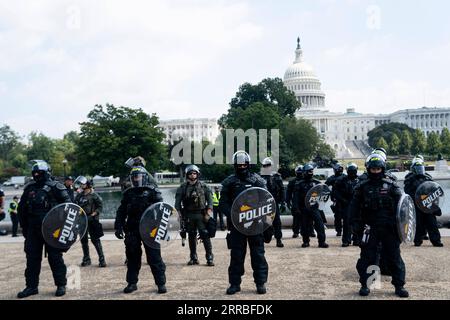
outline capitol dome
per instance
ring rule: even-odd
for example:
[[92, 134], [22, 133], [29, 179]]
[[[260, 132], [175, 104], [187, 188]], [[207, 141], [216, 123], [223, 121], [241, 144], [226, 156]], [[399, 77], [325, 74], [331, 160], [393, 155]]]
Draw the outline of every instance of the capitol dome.
[[299, 113], [314, 111], [326, 111], [325, 102], [325, 95], [321, 88], [321, 83], [318, 77], [316, 76], [312, 67], [303, 61], [303, 51], [300, 45], [300, 40], [298, 37], [297, 42], [297, 47], [295, 51], [295, 61], [286, 71], [284, 77], [284, 83], [287, 88], [294, 92], [295, 95], [302, 105]]

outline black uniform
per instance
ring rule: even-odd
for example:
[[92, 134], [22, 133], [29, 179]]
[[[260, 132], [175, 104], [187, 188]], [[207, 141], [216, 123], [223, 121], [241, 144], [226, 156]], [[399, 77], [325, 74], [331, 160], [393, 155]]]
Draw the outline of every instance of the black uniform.
[[295, 199], [299, 208], [300, 208], [302, 225], [301, 232], [304, 244], [309, 244], [310, 240], [310, 233], [308, 229], [303, 226], [309, 226], [312, 222], [317, 234], [319, 245], [325, 244], [326, 237], [325, 232], [324, 223], [321, 211], [316, 207], [307, 208], [305, 202], [306, 196], [309, 190], [314, 186], [321, 183], [320, 181], [315, 179], [307, 179], [300, 181], [296, 187], [298, 191], [298, 197]]
[[335, 174], [331, 176], [326, 180], [325, 184], [330, 187], [332, 188], [330, 198], [333, 203], [330, 207], [332, 210], [334, 214], [334, 223], [335, 231], [339, 234], [343, 233], [342, 232], [343, 226], [342, 221], [344, 218], [343, 208], [338, 204], [336, 202], [336, 195], [335, 197], [336, 190], [335, 185], [337, 180], [345, 174], [338, 174], [340, 175]]
[[[442, 213], [440, 210], [435, 214], [426, 213], [420, 210], [420, 208], [415, 204], [416, 216], [416, 232], [414, 242], [417, 245], [421, 245], [426, 234], [428, 232], [430, 240], [433, 245], [437, 245], [441, 243], [441, 236], [438, 227], [437, 222], [436, 215], [441, 215]], [[433, 181], [432, 177], [426, 173], [424, 175], [420, 175], [416, 174], [408, 175], [404, 183], [404, 191], [414, 199], [418, 187], [424, 182], [429, 181]]]
[[[103, 206], [103, 202], [101, 198], [98, 194], [92, 191], [86, 195], [84, 192], [80, 192], [75, 199], [75, 203], [79, 205], [85, 212], [88, 218], [88, 229], [85, 235], [81, 239], [82, 248], [84, 256], [82, 266], [86, 264], [90, 264], [88, 237], [89, 236], [97, 252], [99, 257], [99, 261], [101, 266], [105, 266], [105, 260], [102, 247], [100, 238], [104, 235], [102, 226], [99, 220], [100, 215], [102, 212]], [[97, 212], [95, 216], [93, 216], [93, 212]]]
[[282, 240], [282, 227], [280, 215], [280, 206], [284, 206], [285, 198], [285, 190], [281, 176], [279, 173], [276, 173], [272, 175], [260, 175], [266, 182], [267, 189], [271, 193], [275, 200], [277, 205], [276, 208], [276, 213], [273, 222], [274, 235], [276, 240]]
[[359, 181], [358, 177], [352, 179], [346, 175], [341, 175], [335, 182], [333, 189], [333, 192], [336, 205], [336, 209], [341, 212], [341, 216], [343, 220], [343, 225], [342, 244], [350, 244], [352, 239], [352, 233], [349, 213], [349, 209], [350, 203], [353, 197], [354, 189]]
[[71, 202], [75, 202], [75, 196], [76, 198], [75, 191], [72, 187], [66, 187], [68, 194], [71, 200]]
[[[291, 180], [288, 183], [286, 190], [286, 203], [290, 210], [291, 210], [291, 214], [293, 218], [292, 230], [295, 237], [300, 233], [301, 220], [300, 217], [300, 211], [297, 204], [294, 200], [294, 187], [297, 182], [303, 180], [299, 178], [295, 178]], [[294, 206], [295, 203], [295, 208]]]
[[252, 187], [259, 187], [267, 190], [265, 180], [255, 173], [248, 173], [246, 176], [241, 178], [234, 174], [225, 179], [222, 183], [221, 196], [219, 204], [220, 210], [226, 214], [228, 225], [230, 231], [229, 238], [229, 246], [231, 250], [231, 256], [229, 268], [228, 267], [229, 283], [233, 286], [239, 286], [241, 282], [241, 278], [244, 273], [244, 263], [248, 244], [250, 249], [251, 263], [253, 271], [254, 282], [258, 285], [262, 285], [267, 282], [268, 274], [268, 265], [264, 255], [265, 254], [264, 245], [264, 238], [263, 234], [251, 236], [247, 236], [237, 231], [233, 224], [231, 218], [231, 209], [234, 199], [243, 191]]
[[44, 246], [48, 255], [48, 259], [53, 275], [55, 285], [59, 287], [66, 285], [66, 268], [63, 258], [63, 251], [52, 247], [46, 244], [42, 235], [42, 222], [47, 213], [55, 206], [60, 203], [71, 202], [71, 200], [64, 185], [55, 181], [49, 179], [39, 183], [33, 181], [26, 185], [18, 206], [18, 215], [23, 234], [25, 238], [25, 251], [27, 260], [27, 264], [25, 272], [26, 286], [30, 288], [37, 288], [39, 283], [39, 277], [41, 268], [42, 250]]
[[385, 178], [378, 180], [368, 179], [361, 182], [356, 186], [350, 208], [350, 213], [353, 229], [358, 234], [360, 239], [362, 238], [364, 227], [366, 225], [370, 226], [370, 236], [367, 244], [361, 243], [361, 254], [356, 266], [358, 272], [360, 277], [360, 282], [362, 286], [367, 286], [367, 281], [370, 276], [367, 272], [369, 266], [377, 264], [377, 255], [380, 242], [384, 251], [383, 258], [387, 266], [390, 270], [392, 274], [392, 284], [396, 287], [402, 287], [405, 283], [405, 265], [400, 254], [400, 246], [401, 242], [398, 233], [396, 223], [396, 209], [402, 194], [401, 190], [395, 182], [385, 176]]
[[[142, 251], [141, 247], [142, 241], [139, 231], [139, 224], [142, 215], [148, 207], [155, 203], [163, 201], [160, 191], [155, 184], [151, 184], [145, 187], [136, 187], [130, 188], [125, 191], [116, 215], [115, 226], [115, 230], [123, 230], [125, 233], [125, 245], [127, 261], [127, 270], [126, 281], [130, 284], [137, 284], [139, 272], [141, 267], [141, 263]], [[150, 266], [156, 285], [164, 285], [166, 281], [165, 273], [166, 267], [162, 259], [160, 249], [155, 249], [148, 246], [144, 243], [144, 247], [147, 257], [147, 261]]]

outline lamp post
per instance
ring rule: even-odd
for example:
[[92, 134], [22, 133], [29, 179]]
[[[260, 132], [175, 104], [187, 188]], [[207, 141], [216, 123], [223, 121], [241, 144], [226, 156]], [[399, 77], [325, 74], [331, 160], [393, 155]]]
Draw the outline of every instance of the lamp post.
[[68, 162], [67, 159], [63, 159], [62, 163], [63, 165], [64, 178], [65, 176], [66, 178], [66, 166]]

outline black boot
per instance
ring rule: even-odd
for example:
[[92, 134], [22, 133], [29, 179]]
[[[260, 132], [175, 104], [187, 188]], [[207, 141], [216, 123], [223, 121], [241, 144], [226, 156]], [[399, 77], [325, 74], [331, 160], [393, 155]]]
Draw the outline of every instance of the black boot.
[[190, 255], [190, 259], [188, 263], [186, 264], [191, 265], [197, 265], [199, 264], [197, 255], [196, 250], [197, 244], [197, 240], [195, 235], [189, 235], [188, 239], [189, 241]]
[[241, 289], [239, 285], [229, 285], [231, 286], [227, 289], [226, 294], [228, 295], [232, 295], [236, 293], [241, 291]]
[[26, 287], [25, 289], [17, 294], [17, 298], [21, 298], [19, 299], [25, 298], [29, 296], [38, 294], [38, 288], [36, 288]]
[[96, 250], [98, 254], [99, 258], [99, 267], [106, 267], [106, 263], [105, 260], [101, 243], [100, 239], [97, 240], [93, 242], [93, 243]]
[[91, 261], [89, 253], [89, 246], [87, 242], [86, 243], [82, 243], [83, 257], [81, 265], [83, 267], [90, 265], [91, 265]]
[[366, 286], [362, 286], [359, 291], [359, 295], [362, 296], [368, 296], [370, 293], [370, 289]]
[[214, 266], [214, 261], [213, 263], [214, 256], [212, 252], [212, 245], [211, 240], [212, 239], [208, 238], [204, 240], [203, 241], [206, 254], [207, 265], [210, 266]]
[[258, 284], [256, 285], [257, 293], [260, 294], [266, 294], [267, 290], [265, 286], [265, 284]]
[[284, 244], [283, 244], [281, 239], [277, 239], [276, 242], [276, 246], [281, 248], [284, 247]]
[[322, 243], [319, 243], [318, 247], [321, 248], [327, 248], [330, 246], [326, 243], [324, 242], [320, 242]]
[[402, 286], [400, 287], [396, 287], [395, 290], [395, 294], [400, 297], [402, 298], [406, 298], [409, 297], [409, 294], [407, 290]]
[[166, 286], [163, 284], [162, 285], [158, 285], [158, 294], [163, 294], [167, 292]]
[[55, 293], [55, 296], [58, 297], [64, 296], [66, 293], [66, 287], [64, 286], [57, 286], [57, 289]]
[[123, 292], [127, 294], [137, 290], [137, 285], [135, 284], [128, 283], [128, 285], [124, 288]]

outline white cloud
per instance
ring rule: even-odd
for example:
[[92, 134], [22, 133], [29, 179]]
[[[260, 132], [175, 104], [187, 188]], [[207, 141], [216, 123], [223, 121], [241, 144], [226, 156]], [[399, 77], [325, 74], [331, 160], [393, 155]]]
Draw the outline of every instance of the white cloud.
[[[75, 123], [83, 120], [94, 104], [110, 102], [119, 105], [135, 106], [170, 117], [192, 115], [194, 101], [188, 101], [194, 95], [180, 94], [191, 82], [198, 82], [196, 75], [207, 70], [227, 55], [251, 44], [262, 36], [262, 27], [252, 22], [250, 9], [247, 4], [238, 2], [180, 1], [120, 1], [102, 0], [98, 1], [36, 1], [29, 5], [29, 1], [1, 2], [0, 19], [5, 27], [0, 33], [0, 71], [7, 72], [14, 78], [27, 75], [13, 90], [10, 97], [14, 102], [38, 106], [47, 118], [54, 118], [63, 108], [69, 110], [63, 114]], [[30, 125], [20, 125], [20, 121], [10, 120], [21, 130], [31, 131]], [[201, 96], [211, 83], [198, 88], [196, 94]], [[217, 115], [227, 106], [218, 106]], [[50, 132], [47, 127], [42, 127], [43, 132]]]

